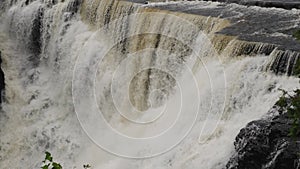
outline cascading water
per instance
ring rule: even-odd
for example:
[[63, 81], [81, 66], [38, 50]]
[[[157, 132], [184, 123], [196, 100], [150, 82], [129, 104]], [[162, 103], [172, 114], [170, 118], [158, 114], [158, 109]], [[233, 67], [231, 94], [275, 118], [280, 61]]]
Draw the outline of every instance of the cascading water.
[[[2, 66], [5, 76], [5, 99], [0, 116], [0, 168], [40, 168], [44, 151], [51, 151], [53, 155], [65, 168], [80, 167], [88, 162], [94, 168], [108, 169], [117, 168], [191, 168], [224, 168], [230, 156], [234, 152], [233, 141], [239, 130], [252, 120], [262, 117], [274, 104], [280, 95], [279, 87], [291, 91], [299, 85], [298, 78], [281, 76], [265, 71], [270, 64], [270, 56], [261, 54], [254, 56], [228, 57], [235, 46], [230, 44], [221, 51], [215, 47], [223, 48], [220, 41], [218, 45], [216, 32], [229, 25], [228, 21], [221, 19], [166, 11], [124, 1], [92, 0], [66, 0], [62, 1], [42, 0], [24, 0], [12, 1], [6, 0], [0, 4], [2, 15], [1, 19], [0, 46], [3, 61]], [[204, 2], [208, 9], [219, 3]], [[103, 114], [96, 114], [98, 109]]]

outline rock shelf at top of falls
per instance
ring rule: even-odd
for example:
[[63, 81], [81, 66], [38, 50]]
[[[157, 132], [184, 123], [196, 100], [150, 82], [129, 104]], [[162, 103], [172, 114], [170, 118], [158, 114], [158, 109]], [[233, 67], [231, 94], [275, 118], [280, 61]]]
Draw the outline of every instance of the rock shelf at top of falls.
[[[300, 28], [300, 11], [297, 9], [299, 2], [291, 0], [289, 1], [281, 1], [277, 0], [269, 1], [262, 1], [257, 2], [254, 0], [241, 1], [227, 0], [226, 3], [221, 3], [225, 0], [217, 0], [218, 2], [193, 1], [167, 2], [161, 2], [164, 0], [152, 0], [148, 1], [140, 0], [123, 0], [139, 4], [147, 4], [141, 6], [152, 9], [166, 11], [210, 18], [217, 18], [228, 21], [231, 23], [213, 33], [222, 37], [216, 40], [215, 44], [221, 45], [221, 50], [232, 44], [233, 51], [228, 52], [230, 56], [251, 55], [261, 54], [270, 55], [274, 62], [270, 64], [268, 69], [276, 73], [284, 73], [290, 75], [296, 74], [293, 71], [298, 65], [297, 61], [300, 50], [300, 42], [293, 36]], [[231, 42], [234, 41], [240, 41], [235, 44]], [[285, 64], [281, 62], [289, 63]]]
[[[272, 7], [276, 8], [291, 9], [296, 8], [294, 9], [299, 9], [300, 7], [300, 2], [297, 0], [284, 0], [286, 1], [278, 0], [202, 0], [205, 1], [221, 2], [228, 3], [234, 3], [242, 5], [251, 6], [256, 6], [272, 8]], [[149, 2], [166, 2], [166, 0], [148, 0], [150, 1], [144, 0], [126, 0], [128, 1], [147, 4]], [[181, 1], [179, 0], [171, 0], [174, 1]], [[189, 1], [194, 1], [192, 0], [186, 0]]]
[[[230, 21], [231, 25], [225, 28], [218, 32], [218, 33], [231, 36], [237, 36], [241, 40], [274, 44], [283, 50], [289, 50], [300, 51], [300, 43], [292, 36], [294, 32], [300, 29], [300, 15], [299, 11], [295, 9], [291, 10], [287, 10], [279, 8], [266, 8], [254, 6], [250, 6], [241, 5], [230, 3], [215, 3], [213, 6], [209, 1], [208, 3], [204, 2], [174, 2], [170, 3], [158, 3], [150, 6], [164, 10], [168, 10], [176, 12], [180, 12], [197, 15], [215, 17], [228, 20]], [[249, 1], [242, 1], [245, 2], [252, 2], [251, 0]], [[141, 2], [140, 0], [135, 2]]]

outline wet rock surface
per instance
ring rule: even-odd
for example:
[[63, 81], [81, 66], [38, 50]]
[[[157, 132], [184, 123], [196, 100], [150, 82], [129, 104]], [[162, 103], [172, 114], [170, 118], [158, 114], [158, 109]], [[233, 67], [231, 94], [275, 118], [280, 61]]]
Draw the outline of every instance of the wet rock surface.
[[225, 28], [218, 33], [231, 36], [236, 36], [238, 39], [248, 41], [255, 42], [268, 43], [276, 45], [280, 49], [285, 50], [300, 51], [300, 43], [293, 36], [294, 32], [300, 29], [300, 10], [288, 10], [277, 8], [266, 8], [254, 6], [239, 5], [234, 3], [223, 3], [201, 2], [175, 2], [171, 3], [161, 3], [153, 5], [148, 6], [158, 8], [160, 9], [197, 15], [206, 16], [216, 17], [229, 20], [231, 22], [230, 26]]
[[[300, 1], [298, 0], [202, 0], [205, 1], [219, 2], [228, 3], [234, 3], [247, 6], [255, 6], [271, 8], [275, 8], [292, 9], [300, 9]], [[136, 3], [139, 3], [146, 4], [150, 2], [167, 2], [167, 0], [126, 0], [128, 1]], [[173, 1], [183, 1], [181, 0], [170, 0]], [[196, 1], [194, 0], [186, 0], [189, 1]]]
[[[42, 8], [41, 8], [36, 12], [35, 17], [32, 22], [32, 27], [30, 37], [30, 42], [28, 46], [31, 52], [36, 56], [40, 54], [41, 50], [41, 37], [42, 31], [42, 20], [44, 13]], [[38, 60], [37, 58], [35, 61], [35, 64], [37, 64]]]
[[300, 149], [300, 136], [298, 135], [294, 137], [289, 136], [292, 121], [288, 114], [281, 111], [278, 107], [274, 107], [269, 113], [269, 116], [260, 120], [249, 122], [245, 128], [241, 129], [234, 142], [236, 152], [234, 154], [230, 159], [226, 166], [226, 169], [296, 169], [300, 168], [300, 161], [299, 157]]
[[244, 1], [240, 0], [205, 0], [208, 1], [214, 1], [230, 3], [235, 3], [243, 5], [252, 6], [268, 7], [271, 8], [271, 7], [287, 9], [292, 9], [294, 8], [299, 9], [300, 7], [300, 1], [298, 0], [242, 0]]
[[233, 37], [238, 40], [244, 42], [244, 45], [238, 45], [233, 48], [238, 49], [233, 54], [229, 53], [230, 56], [255, 55], [268, 55], [272, 57], [271, 65], [266, 69], [277, 74], [295, 75], [297, 76], [299, 72], [298, 70], [300, 65], [299, 59], [300, 53], [300, 41], [298, 35], [297, 35], [300, 29], [300, 9], [276, 8], [269, 5], [270, 9], [258, 4], [248, 5], [257, 1], [264, 3], [274, 2], [287, 5], [291, 3], [295, 4], [300, 3], [300, 1], [290, 0], [286, 1], [282, 0], [267, 1], [261, 0], [247, 0], [243, 1], [227, 0], [216, 0], [219, 2], [209, 2], [205, 1], [197, 2], [196, 1], [186, 2], [152, 3], [143, 6], [147, 8], [154, 8], [162, 10], [203, 16], [224, 19], [229, 21], [231, 24], [216, 32], [215, 34]]

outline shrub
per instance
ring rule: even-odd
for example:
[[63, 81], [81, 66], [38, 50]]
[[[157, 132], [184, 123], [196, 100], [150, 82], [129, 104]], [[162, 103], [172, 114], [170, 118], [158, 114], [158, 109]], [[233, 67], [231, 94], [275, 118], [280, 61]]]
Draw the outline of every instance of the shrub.
[[294, 91], [294, 95], [289, 95], [287, 91], [280, 89], [283, 93], [283, 94], [280, 98], [276, 103], [276, 105], [286, 110], [287, 110], [287, 112], [292, 121], [292, 124], [290, 130], [289, 136], [291, 137], [295, 137], [299, 135], [300, 133], [300, 89], [298, 89]]

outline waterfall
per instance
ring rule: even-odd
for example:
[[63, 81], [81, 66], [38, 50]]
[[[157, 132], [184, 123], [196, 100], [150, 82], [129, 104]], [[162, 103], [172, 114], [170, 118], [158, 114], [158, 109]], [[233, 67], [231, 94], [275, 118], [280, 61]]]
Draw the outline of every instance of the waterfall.
[[[78, 168], [87, 163], [97, 169], [128, 168], [170, 168], [175, 169], [188, 168], [219, 169], [224, 168], [234, 150], [233, 141], [239, 130], [252, 120], [260, 118], [273, 106], [281, 94], [279, 89], [293, 90], [299, 86], [298, 78], [291, 76], [299, 55], [297, 52], [283, 51], [270, 44], [244, 42], [233, 37], [216, 33], [231, 24], [225, 19], [182, 13], [154, 8], [155, 4], [140, 4], [127, 1], [108, 0], [5, 0], [0, 4], [0, 47], [3, 71], [5, 76], [5, 96], [0, 115], [0, 168], [39, 168], [45, 151], [50, 151], [56, 160], [60, 162], [64, 168]], [[202, 2], [208, 7], [218, 5], [216, 2]]]

